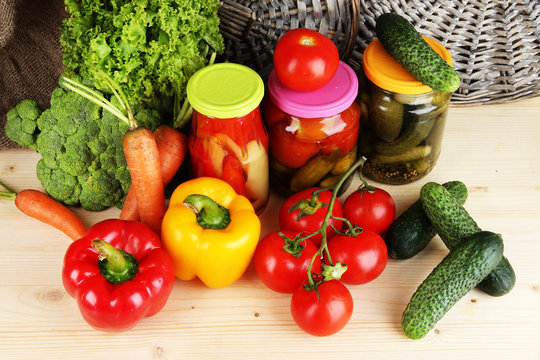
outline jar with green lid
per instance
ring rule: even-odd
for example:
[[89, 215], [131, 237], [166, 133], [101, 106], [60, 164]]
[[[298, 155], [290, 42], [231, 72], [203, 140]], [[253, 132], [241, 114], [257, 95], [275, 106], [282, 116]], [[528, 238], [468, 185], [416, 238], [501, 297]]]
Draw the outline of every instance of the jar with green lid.
[[[442, 93], [434, 90], [418, 81], [390, 56], [377, 38], [365, 50], [363, 57], [363, 67], [365, 78], [360, 90], [362, 110], [361, 127], [359, 137], [359, 153], [368, 159], [363, 167], [363, 175], [377, 181], [388, 184], [406, 184], [417, 180], [428, 174], [436, 164], [440, 153], [446, 119], [451, 93]], [[424, 37], [428, 43], [448, 64], [452, 65], [450, 54], [444, 46], [435, 40]]]
[[257, 213], [261, 213], [267, 203], [269, 195], [268, 146], [268, 136], [263, 124], [259, 105], [264, 95], [264, 83], [255, 71], [243, 65], [230, 63], [220, 63], [205, 67], [194, 74], [187, 83], [187, 98], [193, 108], [193, 117], [188, 143], [193, 174], [196, 177], [208, 176], [222, 179], [231, 185], [237, 193], [243, 195], [249, 199]]

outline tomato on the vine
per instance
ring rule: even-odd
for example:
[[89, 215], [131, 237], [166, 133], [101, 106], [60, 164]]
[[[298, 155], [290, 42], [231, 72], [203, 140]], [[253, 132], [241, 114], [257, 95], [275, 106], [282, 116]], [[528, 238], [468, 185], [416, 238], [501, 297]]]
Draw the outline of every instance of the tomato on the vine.
[[[343, 283], [356, 285], [364, 284], [373, 280], [379, 276], [386, 267], [388, 256], [387, 246], [383, 238], [374, 231], [364, 230], [354, 236], [344, 235], [338, 234], [331, 238], [327, 244], [331, 259], [334, 263], [338, 262], [347, 265], [347, 269], [340, 278]], [[328, 258], [325, 262], [328, 263]]]
[[318, 285], [316, 289], [307, 289], [303, 287], [298, 288], [294, 293], [291, 300], [291, 313], [295, 322], [301, 329], [310, 334], [316, 336], [328, 336], [338, 332], [348, 323], [352, 315], [353, 309], [353, 299], [348, 289], [340, 282], [336, 280], [325, 281]]
[[381, 235], [389, 228], [395, 217], [396, 208], [394, 200], [388, 192], [380, 188], [369, 186], [365, 186], [351, 193], [346, 199], [343, 206], [344, 217], [354, 224], [366, 230], [373, 231]]
[[278, 41], [275, 47], [273, 58], [273, 62], [277, 77], [286, 86], [297, 91], [314, 91], [326, 85], [334, 76], [337, 70], [339, 62], [339, 53], [335, 44], [327, 37], [317, 31], [305, 28], [298, 28], [289, 31], [282, 36]]
[[[305, 239], [298, 243], [294, 243], [297, 234], [294, 232], [283, 230], [273, 232], [262, 238], [255, 251], [253, 260], [256, 273], [262, 282], [270, 289], [282, 293], [292, 293], [304, 284], [308, 280], [307, 270], [309, 265], [318, 249], [315, 246], [309, 239]], [[317, 273], [320, 271], [321, 261], [318, 255], [314, 260], [311, 271]]]
[[[317, 231], [321, 228], [333, 193], [329, 190], [322, 190], [318, 187], [313, 187], [301, 191], [292, 195], [283, 202], [279, 212], [279, 224], [281, 229], [288, 230], [306, 235]], [[325, 229], [327, 235], [327, 239], [331, 238], [335, 233], [334, 229], [341, 230], [343, 223], [341, 220], [330, 218]], [[335, 217], [343, 217], [343, 209], [341, 204], [336, 197], [331, 215]], [[322, 237], [321, 233], [309, 238], [318, 247], [321, 245]]]

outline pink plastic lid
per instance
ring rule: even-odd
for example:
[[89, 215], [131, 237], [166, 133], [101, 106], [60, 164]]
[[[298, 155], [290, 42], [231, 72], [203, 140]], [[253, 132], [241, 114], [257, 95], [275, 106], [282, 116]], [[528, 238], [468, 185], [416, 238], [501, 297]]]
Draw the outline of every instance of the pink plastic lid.
[[328, 84], [317, 90], [309, 92], [299, 92], [291, 89], [282, 84], [278, 79], [274, 69], [271, 73], [268, 80], [268, 87], [269, 95], [274, 104], [283, 111], [291, 115], [299, 117], [308, 118], [326, 117], [335, 115], [340, 113], [347, 109], [353, 103], [357, 96], [358, 92], [358, 79], [353, 69], [342, 61], [340, 61], [336, 74]]

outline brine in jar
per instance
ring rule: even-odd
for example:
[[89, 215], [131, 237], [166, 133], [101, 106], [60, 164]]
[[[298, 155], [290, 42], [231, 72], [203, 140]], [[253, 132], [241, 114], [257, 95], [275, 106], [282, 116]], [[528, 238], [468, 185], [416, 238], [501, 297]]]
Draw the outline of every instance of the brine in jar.
[[[357, 158], [357, 146], [359, 123], [361, 108], [355, 101], [358, 91], [358, 80], [353, 70], [341, 61], [336, 74], [329, 83], [322, 88], [311, 92], [298, 92], [288, 88], [279, 82], [274, 72], [270, 74], [268, 84], [268, 95], [263, 102], [263, 116], [269, 135], [270, 163], [270, 176], [271, 184], [278, 193], [285, 197], [313, 186], [328, 187], [334, 186], [342, 175], [350, 168]], [[347, 184], [341, 190], [346, 191]]]
[[[375, 39], [366, 49], [363, 56], [363, 74], [358, 74], [361, 78], [360, 97], [363, 110], [359, 138], [359, 153], [367, 158], [362, 170], [364, 175], [379, 182], [389, 184], [407, 184], [426, 176], [434, 167], [440, 155], [444, 130], [451, 93], [442, 93], [434, 90], [418, 81], [390, 56], [383, 47], [379, 40]], [[424, 38], [450, 65], [452, 64], [450, 55], [443, 45], [430, 38]]]
[[194, 177], [210, 176], [222, 179], [231, 185], [237, 193], [243, 195], [249, 199], [257, 213], [262, 212], [268, 202], [269, 192], [268, 136], [263, 124], [259, 105], [264, 95], [264, 83], [256, 72], [243, 65], [228, 63], [220, 63], [203, 68], [193, 75], [187, 86], [188, 100], [193, 108], [193, 116], [189, 141], [189, 151]]

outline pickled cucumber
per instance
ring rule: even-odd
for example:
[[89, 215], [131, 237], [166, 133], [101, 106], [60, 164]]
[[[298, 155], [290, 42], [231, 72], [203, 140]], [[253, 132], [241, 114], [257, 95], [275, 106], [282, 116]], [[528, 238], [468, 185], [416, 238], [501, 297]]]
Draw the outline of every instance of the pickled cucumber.
[[368, 112], [370, 115], [370, 121], [377, 136], [388, 143], [396, 139], [399, 135], [403, 126], [404, 108], [403, 104], [393, 100], [387, 93], [380, 91], [376, 91], [372, 93], [371, 100], [368, 107]]
[[383, 164], [401, 162], [405, 162], [417, 160], [424, 158], [430, 155], [431, 151], [431, 145], [423, 145], [422, 146], [418, 146], [411, 149], [403, 153], [395, 155], [391, 155], [375, 154], [372, 159], [374, 161]]
[[393, 141], [389, 142], [380, 141], [374, 144], [374, 148], [377, 153], [385, 155], [396, 155], [404, 153], [415, 147], [425, 139], [430, 132], [434, 124], [437, 116], [427, 115], [415, 116], [415, 119], [410, 123], [399, 137]]
[[292, 178], [289, 185], [290, 190], [294, 192], [298, 192], [302, 190], [315, 185], [334, 168], [341, 155], [341, 150], [336, 150], [329, 154], [322, 154], [314, 157], [305, 164], [305, 165], [298, 169]]
[[355, 145], [353, 149], [339, 159], [334, 167], [331, 171], [331, 173], [335, 175], [339, 175], [344, 173], [352, 166], [356, 159], [357, 155], [357, 146]]

